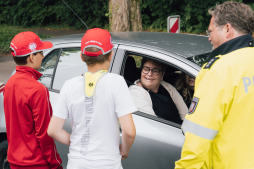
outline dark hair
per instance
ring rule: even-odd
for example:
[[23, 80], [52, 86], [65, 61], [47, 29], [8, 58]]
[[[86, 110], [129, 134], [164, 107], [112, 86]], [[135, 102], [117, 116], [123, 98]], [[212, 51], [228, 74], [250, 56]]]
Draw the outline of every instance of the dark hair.
[[[28, 54], [27, 56], [19, 57], [14, 57], [13, 55], [13, 58], [16, 64], [19, 65], [26, 65], [27, 63], [27, 59], [29, 56]], [[10, 52], [14, 52], [13, 49], [10, 48]]]
[[243, 3], [232, 1], [228, 1], [218, 5], [217, 5], [213, 8], [209, 9], [209, 14], [214, 17], [214, 21], [215, 25], [219, 26], [223, 26], [227, 24], [228, 23], [230, 23], [234, 29], [235, 28], [238, 31], [245, 34], [251, 34], [254, 30], [254, 13], [252, 9], [247, 5]]
[[13, 57], [14, 60], [17, 65], [26, 65], [27, 63], [27, 58], [31, 55], [26, 55], [28, 56], [20, 57]]
[[[90, 66], [94, 65], [98, 63], [103, 63], [107, 60], [108, 60], [109, 57], [112, 51], [104, 55], [103, 54], [96, 57], [94, 57], [88, 56], [82, 53], [82, 57], [88, 66]], [[101, 49], [99, 49], [95, 47], [90, 47], [86, 48], [86, 51], [91, 52], [97, 52]]]
[[182, 96], [184, 101], [186, 101], [188, 98], [189, 90], [186, 83], [185, 82], [185, 73], [182, 72], [178, 79], [176, 81], [175, 85], [174, 85], [177, 90], [180, 91], [182, 90]]
[[186, 85], [185, 76], [186, 74], [183, 72], [182, 72], [178, 79], [176, 81], [174, 85], [175, 87], [182, 97], [187, 106], [188, 107], [191, 105], [187, 105], [188, 104], [186, 103], [191, 101], [193, 96], [192, 95], [190, 91], [192, 90], [190, 89], [189, 88], [187, 84]]
[[155, 60], [148, 58], [143, 57], [141, 61], [141, 68], [143, 68], [143, 65], [146, 63], [144, 62], [151, 61], [158, 65], [163, 73], [164, 72], [165, 72], [167, 68], [167, 65], [164, 64]]
[[[13, 55], [13, 58], [16, 64], [19, 65], [26, 65], [27, 63], [27, 58], [31, 55], [29, 54], [30, 55], [19, 57], [14, 57]], [[39, 51], [39, 52], [32, 53], [35, 55], [37, 55], [37, 54], [42, 52], [43, 51]], [[11, 49], [10, 50], [11, 52], [15, 52]]]

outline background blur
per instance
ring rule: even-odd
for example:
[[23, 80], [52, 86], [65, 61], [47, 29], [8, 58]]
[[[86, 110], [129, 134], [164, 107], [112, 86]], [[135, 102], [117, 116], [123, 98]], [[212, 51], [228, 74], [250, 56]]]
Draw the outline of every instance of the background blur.
[[[205, 34], [205, 31], [209, 25], [210, 17], [208, 13], [208, 9], [227, 0], [209, 0], [205, 1], [195, 0], [0, 0], [0, 82], [6, 79], [4, 72], [8, 68], [12, 70], [15, 66], [10, 55], [9, 46], [12, 39], [17, 33], [24, 31], [32, 31], [38, 34], [43, 39], [50, 37], [78, 33], [84, 33], [87, 29], [80, 19], [68, 8], [66, 4], [84, 21], [89, 28], [100, 27], [108, 30], [112, 32], [117, 31], [140, 31], [167, 32], [167, 20], [168, 16], [176, 15], [180, 15], [180, 27], [181, 33], [186, 33]], [[235, 0], [247, 4], [254, 9], [254, 0]]]
[[[89, 28], [98, 27], [114, 31], [167, 31], [167, 17], [173, 15], [180, 15], [181, 19], [181, 32], [204, 34], [209, 24], [210, 17], [207, 11], [210, 8], [227, 0], [210, 0], [206, 1], [194, 0], [118, 0], [37, 0], [0, 0], [0, 53], [7, 52], [4, 47], [13, 38], [13, 36], [24, 29], [41, 28], [45, 28], [57, 30], [65, 29], [87, 29], [84, 25], [65, 4], [65, 1], [89, 27]], [[125, 21], [132, 26], [128, 26], [118, 30], [113, 30], [116, 26], [114, 16], [121, 16], [117, 23], [124, 24], [126, 14], [129, 18]], [[248, 4], [254, 9], [254, 0], [235, 0]], [[132, 24], [133, 22], [137, 22], [138, 27], [136, 30]]]

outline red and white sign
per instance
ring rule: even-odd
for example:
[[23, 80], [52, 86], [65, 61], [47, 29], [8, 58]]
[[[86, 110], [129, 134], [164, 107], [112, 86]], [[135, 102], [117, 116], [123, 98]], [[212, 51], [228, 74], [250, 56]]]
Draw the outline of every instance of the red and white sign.
[[1, 84], [0, 87], [0, 93], [2, 93], [4, 89], [5, 85], [6, 84]]
[[168, 29], [167, 27], [168, 31], [168, 32], [175, 33], [180, 33], [180, 16], [178, 15], [174, 15], [176, 16], [169, 16], [167, 21]]

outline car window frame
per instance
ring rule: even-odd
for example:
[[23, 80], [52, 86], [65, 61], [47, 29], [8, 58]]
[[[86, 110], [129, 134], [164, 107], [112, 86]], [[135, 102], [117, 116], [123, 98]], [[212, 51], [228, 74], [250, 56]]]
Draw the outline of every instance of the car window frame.
[[[57, 61], [53, 74], [54, 72], [54, 75], [51, 82], [51, 91], [58, 91], [58, 93], [59, 93], [61, 89], [57, 89], [53, 88], [55, 86], [53, 85], [55, 80], [57, 69], [59, 62], [60, 59], [64, 50], [73, 49], [71, 50], [75, 49], [76, 51], [76, 49], [80, 50], [80, 47], [66, 47], [64, 48], [58, 48], [60, 52], [59, 51]], [[67, 78], [66, 80], [68, 80]], [[53, 50], [52, 51], [53, 53]]]
[[[119, 66], [113, 66], [113, 67], [112, 71], [122, 76], [123, 76], [125, 67], [126, 60], [129, 55], [138, 55], [136, 56], [146, 57], [162, 62], [179, 70], [185, 72], [191, 76], [194, 77], [198, 74], [200, 67], [194, 63], [190, 61], [185, 58], [179, 59], [181, 58], [177, 58], [177, 55], [168, 53], [145, 48], [128, 45], [119, 45], [118, 48], [118, 52], [116, 56], [115, 61], [117, 63], [121, 62], [121, 64], [116, 64]], [[156, 116], [150, 115], [146, 113], [139, 111], [133, 113], [135, 114], [161, 123], [175, 127], [180, 129], [181, 128], [181, 124], [175, 123]], [[185, 65], [186, 66], [180, 67], [178, 66], [177, 63]], [[192, 68], [191, 72], [187, 71], [187, 67]], [[160, 57], [154, 57], [155, 54]], [[187, 62], [182, 62], [185, 61]]]
[[[126, 59], [126, 52], [131, 53], [131, 54], [146, 57], [148, 57], [164, 63], [175, 68], [184, 72], [186, 72], [193, 77], [196, 77], [198, 73], [201, 68], [200, 66], [181, 56], [176, 54], [161, 50], [150, 49], [146, 47], [139, 47], [132, 45], [119, 44], [115, 58], [115, 62], [120, 64], [115, 64], [117, 65], [112, 67], [112, 73], [114, 73], [122, 75], [123, 71], [122, 64]], [[180, 67], [177, 65], [185, 65], [185, 67]], [[187, 67], [192, 69], [190, 70], [192, 71], [187, 70]]]
[[49, 91], [55, 91], [53, 90], [52, 89], [53, 83], [55, 75], [56, 69], [57, 66], [59, 61], [60, 55], [62, 52], [62, 48], [55, 48], [51, 50], [47, 52], [48, 53], [44, 55], [46, 56], [44, 57], [42, 62], [46, 59], [48, 58], [46, 57], [50, 57], [48, 55], [56, 50], [59, 50], [57, 56], [56, 61], [54, 65], [54, 68], [52, 73], [52, 77], [49, 84], [49, 87], [47, 87]]
[[179, 129], [181, 129], [181, 124], [176, 123], [171, 121], [166, 120], [160, 117], [148, 114], [140, 111], [137, 111], [132, 114], [134, 114], [148, 119], [153, 120], [157, 122], [159, 122], [170, 126], [175, 127]]
[[[56, 92], [56, 93], [60, 93], [60, 90], [51, 88], [53, 87], [54, 77], [55, 79], [56, 68], [57, 68], [60, 57], [63, 50], [63, 49], [74, 48], [81, 48], [81, 43], [76, 43], [76, 42], [74, 43], [69, 43], [59, 44], [55, 44], [54, 47], [49, 50], [46, 50], [45, 52], [45, 56], [43, 60], [46, 58], [47, 58], [48, 55], [55, 50], [59, 50], [56, 62], [52, 76], [51, 80], [50, 85], [51, 86], [47, 87], [49, 91]], [[109, 72], [113, 71], [112, 70], [113, 65], [114, 63], [114, 59], [117, 52], [117, 49], [118, 45], [116, 44], [112, 44], [114, 45], [112, 51], [114, 52], [111, 63], [109, 68]]]
[[[138, 115], [138, 116], [142, 116], [142, 117], [150, 119], [158, 122], [163, 123], [167, 125], [169, 125], [180, 129], [181, 128], [181, 124], [176, 123], [162, 118], [157, 116], [151, 115], [147, 113], [139, 111], [135, 111], [137, 112], [132, 113]], [[137, 55], [139, 56], [153, 59], [158, 60], [158, 59], [150, 57], [146, 57], [148, 56], [142, 54], [141, 56], [140, 54], [130, 51], [126, 51], [125, 49], [125, 53], [121, 68], [120, 75], [123, 76], [126, 62], [128, 56], [131, 55]]]

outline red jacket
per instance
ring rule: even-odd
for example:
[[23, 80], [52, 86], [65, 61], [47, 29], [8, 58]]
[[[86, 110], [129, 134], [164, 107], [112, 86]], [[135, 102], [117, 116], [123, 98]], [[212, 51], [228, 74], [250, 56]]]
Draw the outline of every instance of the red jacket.
[[50, 119], [52, 115], [52, 108], [49, 99], [49, 93], [46, 87], [37, 81], [42, 74], [32, 68], [24, 66], [16, 66], [16, 72], [6, 83], [4, 91], [4, 105], [5, 115], [8, 146], [7, 158], [10, 164], [13, 164], [12, 168], [19, 168], [16, 166], [29, 166], [35, 169], [44, 168], [47, 166], [51, 169], [58, 169], [63, 167], [61, 165], [62, 161], [58, 153], [57, 153], [55, 144], [53, 139], [47, 135], [47, 130]]

